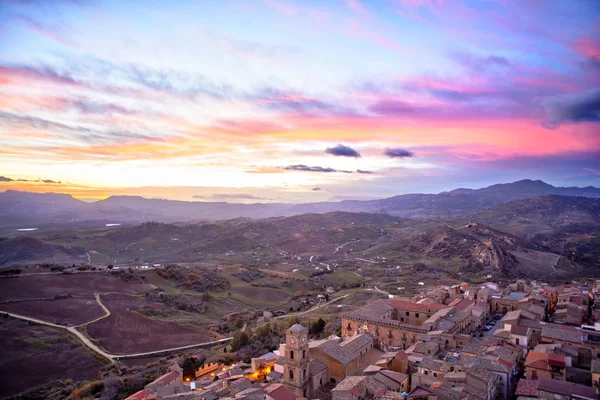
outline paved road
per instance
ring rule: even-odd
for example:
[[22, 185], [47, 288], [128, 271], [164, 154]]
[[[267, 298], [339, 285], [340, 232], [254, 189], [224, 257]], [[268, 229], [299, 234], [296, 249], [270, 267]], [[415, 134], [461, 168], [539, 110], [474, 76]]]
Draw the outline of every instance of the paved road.
[[112, 362], [114, 362], [114, 355], [108, 353], [99, 348], [80, 332], [73, 327], [68, 327], [61, 325], [50, 323], [42, 320], [13, 313], [7, 313], [6, 314], [12, 317], [24, 320], [33, 322], [44, 325], [66, 330], [74, 335], [82, 342], [87, 346], [94, 351], [107, 359]]
[[197, 347], [205, 346], [227, 342], [233, 339], [233, 337], [229, 337], [220, 339], [213, 341], [190, 345], [167, 349], [155, 351], [139, 353], [120, 355], [113, 355], [113, 357], [121, 359], [124, 358], [132, 358], [145, 356], [167, 352], [181, 350], [189, 349]]
[[337, 253], [340, 249], [349, 244], [354, 242], [358, 242], [361, 240], [359, 239], [357, 240], [355, 240], [347, 242], [337, 247], [336, 247], [335, 251], [330, 254], [334, 254]]
[[279, 316], [273, 318], [275, 319], [279, 319], [286, 318], [303, 315], [317, 310], [323, 307], [338, 301], [348, 296], [353, 293], [349, 293], [349, 294], [344, 295], [334, 299], [330, 301], [316, 306], [311, 308], [311, 309], [305, 311], [286, 314]]
[[146, 352], [127, 354], [114, 354], [104, 351], [95, 344], [87, 337], [75, 328], [90, 324], [106, 317], [110, 316], [110, 310], [107, 309], [101, 301], [100, 297], [101, 293], [96, 293], [95, 296], [98, 303], [105, 311], [106, 315], [80, 325], [69, 327], [44, 321], [36, 318], [28, 317], [23, 315], [1, 311], [0, 313], [4, 313], [14, 318], [28, 321], [52, 327], [66, 330], [77, 337], [82, 343], [95, 352], [115, 364], [115, 359], [140, 357], [163, 353], [172, 351], [176, 351], [222, 343], [232, 340], [232, 337], [225, 338], [214, 341], [207, 342], [178, 347]]
[[385, 291], [380, 289], [376, 286], [374, 286], [374, 290], [380, 293], [384, 294], [388, 296], [390, 295], [389, 293]]

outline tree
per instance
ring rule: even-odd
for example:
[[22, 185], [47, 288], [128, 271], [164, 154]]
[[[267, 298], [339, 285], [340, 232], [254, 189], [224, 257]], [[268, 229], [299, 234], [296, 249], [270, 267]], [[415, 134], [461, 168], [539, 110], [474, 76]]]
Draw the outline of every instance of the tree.
[[231, 345], [232, 351], [236, 351], [243, 347], [249, 343], [250, 339], [249, 335], [244, 331], [238, 331], [240, 330], [236, 331], [231, 342]]
[[319, 320], [313, 322], [311, 325], [310, 330], [311, 334], [316, 335], [320, 334], [324, 329], [326, 322], [321, 318], [317, 319]]
[[300, 321], [299, 320], [297, 316], [293, 316], [289, 321], [289, 325], [290, 327], [295, 324], [299, 324]]
[[211, 297], [209, 293], [208, 292], [204, 292], [202, 296], [202, 300], [205, 302], [208, 302], [209, 301]]
[[107, 269], [111, 270], [115, 267], [111, 264], [107, 266]]
[[234, 325], [236, 329], [241, 329], [244, 325], [244, 321], [239, 315], [235, 320]]

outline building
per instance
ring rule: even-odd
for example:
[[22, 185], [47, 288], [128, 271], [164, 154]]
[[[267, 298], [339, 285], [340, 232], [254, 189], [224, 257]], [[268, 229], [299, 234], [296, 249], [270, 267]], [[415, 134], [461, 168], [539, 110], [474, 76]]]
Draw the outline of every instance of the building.
[[340, 382], [331, 392], [332, 396], [332, 400], [359, 400], [381, 396], [388, 390], [386, 386], [377, 380], [370, 376], [349, 376]]
[[384, 350], [405, 350], [416, 343], [419, 337], [430, 332], [438, 331], [449, 335], [444, 342], [444, 346], [454, 346], [453, 335], [463, 333], [471, 333], [471, 313], [441, 304], [434, 303], [430, 304], [423, 304], [407, 301], [390, 299], [392, 300], [380, 300], [345, 314], [342, 319], [342, 334], [345, 339], [366, 332], [374, 338], [376, 346]]
[[566, 376], [566, 368], [571, 366], [571, 359], [561, 354], [557, 354], [541, 352], [533, 350], [528, 353], [525, 363], [526, 372], [525, 373], [527, 379], [532, 379], [547, 378], [557, 380], [565, 380]]
[[299, 324], [295, 324], [286, 331], [285, 360], [283, 377], [285, 385], [297, 396], [302, 397], [307, 397], [310, 383], [309, 366], [308, 335], [308, 329]]
[[546, 378], [539, 378], [537, 385], [537, 397], [541, 399], [554, 400], [568, 400], [572, 399], [591, 400], [598, 400], [600, 394], [599, 389], [570, 382], [554, 380]]

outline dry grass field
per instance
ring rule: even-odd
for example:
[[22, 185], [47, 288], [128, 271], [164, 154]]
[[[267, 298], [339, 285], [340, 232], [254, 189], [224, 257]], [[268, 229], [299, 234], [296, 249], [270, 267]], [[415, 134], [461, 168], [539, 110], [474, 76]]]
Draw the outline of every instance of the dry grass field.
[[11, 396], [37, 386], [43, 385], [59, 379], [70, 378], [76, 380], [90, 379], [97, 376], [97, 372], [104, 364], [87, 351], [83, 346], [76, 342], [66, 333], [55, 329], [25, 322], [10, 318], [0, 318], [0, 371], [0, 397]]
[[118, 354], [126, 354], [153, 351], [205, 342], [212, 339], [205, 329], [186, 325], [181, 325], [174, 322], [157, 320], [145, 316], [138, 311], [143, 307], [155, 310], [171, 310], [166, 306], [127, 295], [102, 295], [102, 301], [111, 312], [110, 316], [86, 326], [86, 333], [102, 347], [110, 352]]
[[40, 300], [30, 300], [7, 303], [0, 304], [0, 310], [35, 318], [51, 323], [70, 326], [82, 324], [104, 315], [104, 311], [98, 304], [93, 296], [82, 298], [67, 298]]
[[94, 293], [98, 293], [117, 292], [121, 293], [132, 294], [153, 289], [153, 286], [148, 284], [125, 282], [117, 277], [102, 273], [78, 273], [72, 274], [42, 275], [5, 278], [0, 278], [0, 301], [27, 299], [33, 299], [46, 298], [70, 294], [74, 296], [83, 297], [93, 297]]

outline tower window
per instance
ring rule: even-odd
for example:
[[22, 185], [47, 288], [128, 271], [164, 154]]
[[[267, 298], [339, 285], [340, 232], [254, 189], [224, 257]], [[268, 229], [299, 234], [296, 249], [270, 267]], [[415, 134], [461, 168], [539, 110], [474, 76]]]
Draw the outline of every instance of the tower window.
[[294, 379], [294, 375], [293, 370], [289, 370], [289, 377], [290, 379]]
[[306, 357], [306, 350], [303, 350], [302, 354], [302, 358], [305, 359]]
[[290, 350], [290, 359], [293, 360], [294, 358], [294, 351], [292, 350]]
[[306, 369], [303, 369], [303, 378], [306, 378]]

